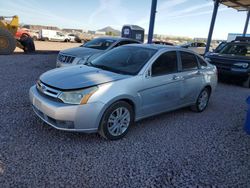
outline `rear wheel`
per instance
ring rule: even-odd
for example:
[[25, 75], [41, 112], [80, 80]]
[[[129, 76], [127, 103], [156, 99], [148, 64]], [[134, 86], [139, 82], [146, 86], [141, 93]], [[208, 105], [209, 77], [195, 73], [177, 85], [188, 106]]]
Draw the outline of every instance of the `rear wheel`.
[[201, 112], [205, 110], [208, 104], [210, 98], [210, 94], [211, 92], [209, 88], [204, 88], [200, 93], [196, 101], [196, 104], [192, 106], [191, 105], [191, 110], [195, 111], [196, 112]]
[[130, 126], [133, 124], [134, 120], [134, 112], [132, 106], [127, 103], [123, 101], [119, 101], [111, 105], [105, 112], [100, 123], [99, 130], [99, 134], [103, 137], [107, 139], [114, 140], [120, 139], [126, 135], [128, 131]]
[[13, 53], [16, 47], [16, 40], [13, 36], [8, 30], [4, 29], [0, 29], [0, 55], [8, 55]]

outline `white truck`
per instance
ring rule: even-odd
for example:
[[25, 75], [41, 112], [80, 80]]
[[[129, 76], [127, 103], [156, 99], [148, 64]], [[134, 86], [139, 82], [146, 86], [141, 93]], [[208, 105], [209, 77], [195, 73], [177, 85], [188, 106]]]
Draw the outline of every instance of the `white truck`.
[[44, 41], [53, 41], [68, 42], [70, 41], [70, 37], [66, 35], [59, 31], [53, 30], [52, 30], [43, 29], [39, 31], [39, 38]]

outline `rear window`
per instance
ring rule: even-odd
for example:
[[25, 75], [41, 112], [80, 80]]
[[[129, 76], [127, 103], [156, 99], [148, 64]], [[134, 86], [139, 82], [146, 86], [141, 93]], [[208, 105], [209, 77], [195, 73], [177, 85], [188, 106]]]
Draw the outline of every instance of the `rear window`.
[[250, 56], [250, 44], [234, 43], [229, 43], [227, 44], [223, 47], [219, 53], [221, 54], [225, 54], [239, 56]]
[[183, 71], [187, 71], [191, 70], [198, 69], [198, 67], [197, 60], [195, 55], [187, 52], [179, 52], [181, 53], [182, 69]]

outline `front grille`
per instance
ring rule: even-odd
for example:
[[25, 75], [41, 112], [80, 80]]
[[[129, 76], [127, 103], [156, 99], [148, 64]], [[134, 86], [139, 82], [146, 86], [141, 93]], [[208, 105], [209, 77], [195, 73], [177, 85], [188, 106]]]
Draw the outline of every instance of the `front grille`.
[[49, 96], [53, 98], [58, 98], [58, 97], [61, 92], [62, 91], [57, 90], [52, 88], [47, 85], [44, 84], [40, 81], [38, 81], [36, 85], [36, 87], [40, 93], [44, 94], [45, 95]]
[[58, 54], [57, 61], [61, 63], [66, 63], [70, 64], [74, 61], [75, 57], [73, 56], [66, 55], [62, 54]]

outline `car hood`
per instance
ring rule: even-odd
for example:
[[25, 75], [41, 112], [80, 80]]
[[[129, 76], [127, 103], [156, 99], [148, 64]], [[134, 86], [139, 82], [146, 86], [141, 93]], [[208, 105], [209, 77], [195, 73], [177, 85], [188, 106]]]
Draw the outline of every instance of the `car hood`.
[[63, 68], [54, 69], [49, 71], [45, 73], [40, 76], [40, 81], [47, 85], [63, 91], [66, 90], [73, 90], [80, 89], [97, 85], [105, 83], [123, 79], [130, 77], [132, 76], [128, 75], [124, 75], [111, 72], [96, 68], [83, 65], [79, 65], [81, 66], [75, 66]]
[[97, 53], [103, 52], [103, 50], [93, 49], [94, 48], [78, 47], [74, 47], [76, 48], [72, 48], [60, 51], [61, 54], [65, 54], [70, 55], [77, 57], [84, 58], [82, 57], [90, 56]]

